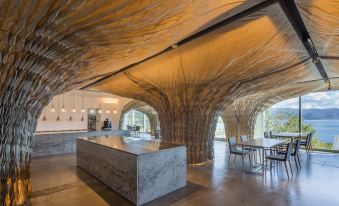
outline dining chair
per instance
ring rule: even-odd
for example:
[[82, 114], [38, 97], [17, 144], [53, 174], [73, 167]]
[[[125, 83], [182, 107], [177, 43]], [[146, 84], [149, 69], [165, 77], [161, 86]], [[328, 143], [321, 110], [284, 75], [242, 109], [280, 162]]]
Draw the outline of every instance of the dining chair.
[[[301, 140], [297, 140], [294, 145], [294, 149], [291, 154], [292, 157], [294, 157], [294, 160], [296, 165], [297, 171], [299, 167], [301, 170], [301, 165], [299, 156], [299, 152], [301, 144]], [[283, 155], [287, 152], [285, 151], [280, 151], [277, 153]]]
[[274, 131], [270, 131], [269, 134], [270, 134], [270, 138], [273, 138], [271, 139], [275, 138], [276, 140], [276, 137], [274, 137], [273, 132]]
[[[260, 162], [261, 160], [261, 153], [259, 149], [248, 147], [243, 147], [245, 151], [246, 150], [247, 150], [251, 152], [254, 152], [254, 157], [256, 162], [257, 160], [257, 151], [259, 151]], [[243, 142], [247, 142], [248, 140], [248, 136], [246, 135], [241, 135], [240, 137], [240, 141]]]
[[307, 134], [306, 139], [307, 140], [301, 140], [301, 147], [302, 145], [305, 149], [308, 155], [313, 149], [312, 146], [312, 141], [313, 133], [311, 132]]
[[[235, 163], [237, 155], [242, 157], [242, 164], [244, 164], [244, 161], [243, 156], [249, 155], [249, 161], [250, 159], [250, 151], [243, 149], [245, 150], [243, 150], [237, 146], [236, 138], [234, 137], [230, 137], [226, 140], [228, 140], [229, 151], [230, 153], [228, 161], [228, 165], [229, 165], [231, 158], [232, 153], [235, 157], [234, 158], [234, 163]], [[243, 166], [244, 168], [244, 165]]]
[[270, 136], [268, 132], [266, 130], [264, 133], [264, 138], [270, 138]]
[[292, 168], [290, 163], [290, 159], [292, 152], [292, 143], [288, 143], [284, 154], [275, 154], [267, 155], [266, 158], [265, 168], [267, 168], [267, 163], [269, 159], [270, 161], [270, 170], [272, 170], [272, 161], [278, 161], [283, 162], [285, 163], [285, 167], [288, 178], [289, 178], [289, 174], [287, 164], [288, 161], [290, 169], [292, 175], [293, 175]]

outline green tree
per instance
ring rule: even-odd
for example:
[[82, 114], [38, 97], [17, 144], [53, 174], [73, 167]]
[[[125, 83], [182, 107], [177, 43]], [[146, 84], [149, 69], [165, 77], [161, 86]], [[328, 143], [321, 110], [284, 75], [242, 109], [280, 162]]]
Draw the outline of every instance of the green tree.
[[[266, 115], [266, 127], [269, 131], [280, 132], [299, 132], [299, 119], [298, 115], [288, 111], [281, 109], [276, 112], [273, 116], [269, 110], [267, 110]], [[302, 132], [306, 133], [309, 132], [313, 132], [312, 147], [315, 148], [328, 149], [332, 149], [334, 144], [321, 142], [317, 137], [316, 129], [310, 124], [306, 124], [303, 120], [302, 122]]]

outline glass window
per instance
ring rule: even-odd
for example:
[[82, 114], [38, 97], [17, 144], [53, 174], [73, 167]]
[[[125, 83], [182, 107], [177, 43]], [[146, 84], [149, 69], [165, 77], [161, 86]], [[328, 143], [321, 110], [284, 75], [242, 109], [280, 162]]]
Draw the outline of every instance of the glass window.
[[299, 132], [299, 98], [297, 97], [280, 102], [267, 109], [265, 113], [266, 115], [265, 119], [266, 131], [281, 132]]
[[127, 128], [128, 124], [130, 126], [140, 126], [140, 131], [145, 132], [150, 132], [150, 123], [148, 117], [143, 113], [139, 111], [133, 110], [131, 110], [125, 114], [126, 121], [125, 119], [126, 125], [125, 124], [123, 128]]
[[303, 127], [303, 131], [310, 131], [314, 133], [312, 143], [312, 148], [325, 149], [330, 149], [339, 150], [339, 91], [330, 91], [328, 92], [323, 92], [311, 93], [302, 97], [302, 111]]

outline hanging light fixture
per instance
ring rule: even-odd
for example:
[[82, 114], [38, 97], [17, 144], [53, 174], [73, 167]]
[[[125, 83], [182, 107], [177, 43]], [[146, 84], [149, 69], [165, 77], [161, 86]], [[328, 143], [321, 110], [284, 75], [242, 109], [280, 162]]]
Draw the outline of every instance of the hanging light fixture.
[[84, 117], [82, 115], [81, 121], [84, 121]]
[[106, 113], [109, 114], [110, 114], [110, 110], [106, 110]]
[[60, 111], [59, 108], [59, 96], [57, 102], [58, 100], [57, 105], [57, 107], [58, 115], [56, 120], [59, 121], [60, 121], [59, 112]]
[[[69, 121], [72, 121], [73, 117], [72, 119], [71, 112], [71, 111], [70, 109], [69, 116], [70, 114]], [[70, 104], [69, 104], [71, 108], [71, 104], [72, 102], [71, 103], [72, 100], [70, 96]], [[73, 108], [74, 108], [74, 98], [73, 100]], [[74, 96], [73, 95], [73, 97], [74, 97]], [[72, 109], [72, 110], [73, 110], [73, 109]]]
[[82, 106], [81, 113], [85, 113], [84, 104], [84, 93], [82, 96]]
[[45, 108], [43, 111], [44, 115], [42, 119], [42, 121], [47, 121], [47, 119], [45, 115]]
[[102, 113], [101, 106], [101, 96], [100, 94], [99, 102], [99, 106], [98, 113], [101, 114]]
[[63, 98], [63, 103], [61, 111], [63, 114], [64, 112], [65, 114], [66, 110], [64, 107], [64, 95], [62, 96]]
[[74, 103], [74, 97], [75, 99], [74, 95], [74, 91], [73, 93], [73, 105], [72, 112], [75, 113], [76, 111]]
[[51, 113], [55, 113], [54, 104], [54, 98], [52, 98], [52, 106], [50, 111]]

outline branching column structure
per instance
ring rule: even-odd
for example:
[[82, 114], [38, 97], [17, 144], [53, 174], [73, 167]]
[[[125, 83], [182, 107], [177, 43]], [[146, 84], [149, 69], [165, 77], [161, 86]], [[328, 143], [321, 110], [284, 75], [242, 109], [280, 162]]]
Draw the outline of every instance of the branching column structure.
[[30, 151], [34, 140], [34, 133], [38, 118], [42, 110], [54, 96], [72, 89], [81, 87], [133, 63], [140, 61], [161, 51], [200, 28], [204, 23], [212, 23], [218, 20], [218, 15], [239, 4], [224, 5], [227, 2], [203, 1], [199, 2], [178, 0], [157, 2], [158, 1], [86, 1], [81, 0], [63, 1], [58, 0], [42, 1], [19, 1], [5, 0], [0, 2], [0, 150], [0, 205], [22, 205], [26, 203], [31, 191], [29, 176]]
[[213, 159], [213, 145], [216, 117], [222, 110], [225, 104], [232, 104], [234, 99], [256, 92], [256, 93], [299, 81], [313, 79], [314, 72], [309, 69], [311, 62], [308, 55], [278, 3], [274, 4], [265, 9], [259, 10], [247, 16], [229, 23], [204, 35], [187, 42], [180, 43], [172, 49], [147, 60], [134, 65], [112, 75], [93, 85], [88, 87], [93, 90], [102, 91], [139, 100], [151, 105], [158, 112], [161, 128], [162, 141], [171, 143], [186, 144], [188, 151], [188, 162], [194, 164], [202, 163]]

